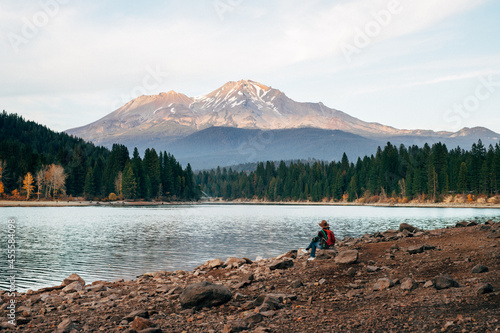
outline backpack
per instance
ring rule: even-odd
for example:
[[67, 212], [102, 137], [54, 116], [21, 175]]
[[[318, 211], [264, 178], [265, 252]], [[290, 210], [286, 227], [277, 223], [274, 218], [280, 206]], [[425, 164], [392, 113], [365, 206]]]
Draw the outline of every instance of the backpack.
[[324, 236], [324, 238], [322, 237], [320, 241], [320, 246], [326, 249], [335, 244], [335, 238], [334, 233], [330, 230], [322, 230], [322, 232]]

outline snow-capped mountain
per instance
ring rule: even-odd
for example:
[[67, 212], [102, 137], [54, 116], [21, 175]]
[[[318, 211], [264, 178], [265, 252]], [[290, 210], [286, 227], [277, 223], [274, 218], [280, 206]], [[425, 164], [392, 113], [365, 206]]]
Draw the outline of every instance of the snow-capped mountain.
[[[228, 161], [238, 162], [248, 162], [242, 151], [252, 142], [251, 135], [262, 136], [262, 131], [267, 131], [274, 136], [273, 143], [283, 145], [272, 149], [275, 158], [295, 156], [302, 152], [297, 158], [315, 158], [329, 156], [334, 160], [345, 151], [353, 158], [362, 154], [371, 154], [377, 145], [384, 145], [388, 140], [394, 144], [419, 145], [441, 141], [452, 147], [457, 146], [468, 147], [480, 137], [485, 143], [497, 142], [500, 135], [485, 128], [465, 128], [455, 133], [424, 130], [403, 130], [373, 122], [365, 122], [341, 111], [330, 108], [321, 103], [303, 103], [294, 101], [278, 90], [251, 80], [241, 80], [236, 82], [232, 81], [205, 95], [192, 97], [173, 91], [150, 96], [141, 96], [132, 100], [103, 118], [85, 126], [68, 130], [65, 132], [110, 147], [114, 142], [141, 149], [149, 147], [172, 152], [181, 161], [195, 163], [197, 159], [207, 164], [210, 159], [212, 165], [227, 165]], [[252, 159], [271, 158], [263, 153], [271, 151], [269, 145], [264, 152], [261, 142], [248, 147], [247, 151], [253, 150]], [[304, 131], [304, 129], [317, 129], [312, 131]]]
[[212, 126], [220, 126], [253, 129], [281, 129], [310, 127], [326, 129], [341, 130], [365, 136], [400, 135], [417, 134], [416, 131], [401, 130], [375, 123], [366, 123], [343, 112], [328, 107], [321, 103], [302, 103], [291, 100], [281, 91], [250, 80], [243, 80], [235, 82], [231, 81], [214, 91], [202, 96], [191, 97], [172, 91], [151, 96], [141, 96], [131, 101], [98, 121], [82, 127], [68, 130], [67, 133], [82, 137], [100, 144], [106, 144], [116, 138], [144, 136], [181, 137]]

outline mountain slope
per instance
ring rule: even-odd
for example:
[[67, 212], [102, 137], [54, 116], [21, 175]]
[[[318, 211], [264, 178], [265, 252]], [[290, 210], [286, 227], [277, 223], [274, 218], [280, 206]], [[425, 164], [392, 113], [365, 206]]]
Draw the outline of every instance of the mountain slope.
[[183, 165], [189, 162], [196, 169], [213, 168], [219, 166], [226, 166], [266, 160], [284, 160], [316, 158], [322, 160], [340, 160], [345, 151], [350, 159], [354, 160], [359, 156], [369, 155], [375, 152], [378, 145], [376, 141], [353, 134], [337, 130], [326, 130], [314, 128], [282, 129], [275, 130], [243, 129], [227, 127], [211, 127], [169, 144], [168, 150], [173, 153]]

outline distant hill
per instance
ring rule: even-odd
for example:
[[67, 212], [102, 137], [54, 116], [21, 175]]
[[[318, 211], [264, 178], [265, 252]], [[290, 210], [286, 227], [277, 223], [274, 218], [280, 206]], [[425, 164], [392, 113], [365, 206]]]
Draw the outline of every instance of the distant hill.
[[178, 140], [168, 145], [171, 152], [183, 163], [190, 162], [195, 169], [211, 168], [259, 161], [305, 159], [313, 158], [321, 160], [341, 159], [343, 152], [347, 152], [349, 158], [354, 159], [360, 156], [369, 155], [375, 152], [378, 145], [376, 141], [353, 134], [337, 130], [326, 130], [314, 128], [285, 129], [281, 130], [256, 130], [225, 127], [211, 127]]

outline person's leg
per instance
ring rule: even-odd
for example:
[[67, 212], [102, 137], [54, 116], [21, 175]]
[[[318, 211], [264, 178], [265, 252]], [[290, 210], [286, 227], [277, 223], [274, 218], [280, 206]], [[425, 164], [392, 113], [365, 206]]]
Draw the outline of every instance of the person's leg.
[[311, 250], [310, 256], [311, 258], [315, 258], [316, 253], [316, 249], [320, 247], [320, 243], [318, 240], [317, 242], [313, 242], [310, 244]]

